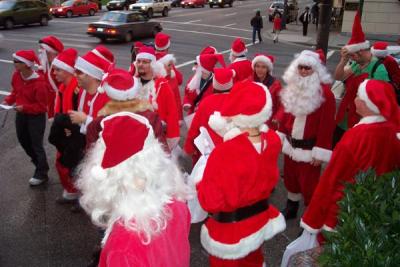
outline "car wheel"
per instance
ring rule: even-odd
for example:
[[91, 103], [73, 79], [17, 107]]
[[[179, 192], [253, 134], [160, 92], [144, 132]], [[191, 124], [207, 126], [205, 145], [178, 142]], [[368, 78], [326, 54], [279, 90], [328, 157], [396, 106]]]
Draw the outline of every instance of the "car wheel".
[[165, 17], [169, 16], [168, 15], [168, 9], [169, 8], [165, 7], [162, 12], [162, 16]]
[[152, 18], [153, 16], [153, 10], [151, 9], [149, 9], [147, 13], [148, 18]]
[[185, 8], [185, 5], [181, 5], [182, 8]]
[[70, 9], [68, 12], [67, 10], [66, 16], [67, 18], [71, 18], [73, 15], [73, 13]]
[[213, 8], [213, 5], [211, 4], [208, 6], [211, 8]]
[[89, 12], [89, 16], [94, 16], [95, 14], [95, 10], [94, 9], [90, 9]]
[[224, 8], [224, 5], [222, 4], [219, 5], [220, 8]]
[[6, 19], [4, 25], [5, 29], [6, 29], [8, 30], [13, 28], [14, 27], [14, 23], [12, 19], [11, 18], [7, 18], [9, 19]]
[[131, 42], [133, 38], [133, 36], [132, 32], [127, 32], [124, 37], [124, 41], [127, 42]]
[[41, 16], [40, 21], [40, 25], [43, 26], [47, 26], [48, 24], [48, 20], [47, 16]]

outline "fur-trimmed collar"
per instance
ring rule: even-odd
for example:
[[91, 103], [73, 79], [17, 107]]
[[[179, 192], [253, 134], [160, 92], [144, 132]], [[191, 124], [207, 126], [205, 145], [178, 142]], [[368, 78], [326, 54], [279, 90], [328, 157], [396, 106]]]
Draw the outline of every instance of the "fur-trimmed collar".
[[365, 124], [369, 124], [383, 122], [387, 120], [382, 116], [380, 115], [371, 115], [373, 116], [368, 116], [364, 117], [355, 125], [353, 126], [355, 127], [359, 125]]
[[136, 99], [132, 99], [134, 100], [123, 101], [119, 101], [111, 100], [107, 103], [105, 105], [98, 113], [99, 115], [104, 116], [105, 116], [117, 113], [123, 111], [133, 112], [134, 113], [148, 111], [146, 110], [154, 111], [154, 110], [151, 104], [146, 100]]

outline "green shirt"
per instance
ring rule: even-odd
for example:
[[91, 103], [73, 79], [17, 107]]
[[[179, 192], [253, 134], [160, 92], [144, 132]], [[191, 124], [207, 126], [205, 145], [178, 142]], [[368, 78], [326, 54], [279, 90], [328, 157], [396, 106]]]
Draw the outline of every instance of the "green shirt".
[[352, 62], [350, 66], [352, 71], [355, 75], [359, 75], [364, 73], [368, 73], [368, 78], [371, 79], [381, 80], [386, 81], [390, 81], [387, 71], [385, 67], [382, 62], [377, 68], [372, 78], [371, 75], [373, 68], [375, 64], [378, 60], [376, 57], [372, 57], [371, 61], [370, 62], [366, 68], [362, 69], [360, 67], [358, 63], [354, 62]]

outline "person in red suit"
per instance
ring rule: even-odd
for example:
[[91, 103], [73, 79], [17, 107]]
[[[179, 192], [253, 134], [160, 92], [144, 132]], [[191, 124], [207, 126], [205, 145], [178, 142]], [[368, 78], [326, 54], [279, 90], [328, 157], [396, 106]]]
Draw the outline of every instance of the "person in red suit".
[[200, 155], [199, 151], [196, 147], [194, 141], [196, 137], [200, 134], [200, 128], [203, 127], [207, 130], [215, 146], [219, 145], [223, 141], [222, 137], [215, 132], [209, 127], [208, 122], [209, 118], [214, 112], [219, 110], [228, 97], [231, 89], [233, 85], [233, 79], [235, 75], [233, 70], [225, 68], [214, 68], [213, 87], [213, 94], [204, 99], [200, 104], [198, 109], [195, 115], [188, 131], [184, 146], [184, 150], [187, 154], [192, 156], [193, 166], [196, 162]]
[[33, 175], [29, 180], [29, 184], [32, 186], [42, 185], [48, 181], [48, 174], [49, 166], [47, 160], [46, 153], [43, 146], [43, 140], [46, 124], [47, 101], [48, 85], [42, 74], [34, 71], [34, 65], [39, 63], [37, 56], [32, 50], [20, 50], [13, 54], [13, 59], [15, 70], [13, 74], [11, 84], [12, 88], [11, 93], [3, 100], [3, 104], [10, 105], [15, 105], [16, 115], [15, 121], [17, 138], [22, 147], [35, 166], [35, 170]]
[[335, 100], [330, 88], [332, 80], [323, 62], [323, 55], [314, 51], [304, 50], [291, 63], [282, 78], [288, 84], [281, 90], [280, 97], [281, 106], [277, 112], [276, 118], [279, 125], [278, 129], [283, 141], [284, 167], [284, 183], [288, 193], [287, 205], [283, 212], [286, 219], [296, 218], [300, 200], [303, 196], [305, 206], [308, 205], [319, 179], [321, 171], [321, 163], [330, 161], [332, 137], [335, 125], [334, 119], [335, 113]]
[[49, 35], [39, 40], [39, 53], [38, 55], [40, 64], [39, 66], [39, 70], [45, 78], [48, 84], [48, 118], [54, 118], [54, 107], [55, 103], [56, 93], [60, 85], [60, 83], [55, 79], [54, 75], [51, 71], [51, 66], [52, 62], [57, 56], [60, 53], [64, 50], [64, 46], [62, 42], [55, 36]]
[[[72, 152], [69, 146], [76, 146], [79, 144], [66, 143], [68, 139], [72, 140], [76, 137], [84, 140], [84, 136], [79, 133], [79, 126], [71, 127], [66, 125], [70, 124], [66, 122], [65, 118], [69, 118], [68, 113], [69, 111], [78, 109], [78, 99], [80, 91], [76, 77], [74, 75], [75, 70], [74, 66], [79, 53], [74, 48], [69, 48], [60, 53], [53, 61], [51, 68], [54, 74], [55, 79], [60, 85], [56, 94], [55, 109], [55, 116], [49, 137], [49, 142], [55, 145], [57, 149], [56, 163], [55, 164], [63, 190], [62, 197], [56, 199], [57, 204], [65, 204], [75, 202], [79, 196], [77, 189], [75, 187], [72, 173], [79, 161], [83, 153], [81, 153], [84, 147], [84, 142], [79, 149], [75, 150], [78, 153], [70, 153]], [[76, 131], [72, 131], [73, 127]]]
[[[90, 216], [95, 225], [105, 230], [102, 249], [98, 266], [103, 267], [113, 266], [124, 267], [136, 266], [147, 267], [190, 267], [190, 245], [189, 241], [190, 223], [190, 214], [185, 204], [188, 191], [180, 171], [155, 137], [151, 126], [145, 117], [129, 112], [120, 112], [103, 118], [101, 123], [102, 131], [99, 139], [94, 145], [82, 168], [77, 184], [82, 193], [80, 200], [82, 206]], [[132, 93], [128, 89], [127, 94]]]
[[270, 91], [273, 102], [272, 113], [270, 120], [267, 122], [268, 126], [276, 130], [278, 126], [277, 127], [277, 122], [274, 118], [278, 109], [279, 105], [279, 94], [282, 88], [281, 82], [272, 75], [274, 63], [275, 60], [273, 56], [259, 53], [255, 55], [254, 59], [252, 61], [253, 77], [253, 81], [263, 83], [268, 89]]
[[178, 108], [177, 107], [174, 94], [169, 84], [168, 80], [164, 78], [166, 74], [164, 66], [156, 60], [155, 51], [152, 47], [145, 46], [140, 49], [137, 55], [135, 64], [140, 86], [138, 97], [140, 99], [147, 100], [158, 114], [162, 121], [166, 134], [166, 138], [169, 150], [171, 151], [175, 149], [178, 145], [180, 137], [179, 116]]
[[248, 51], [245, 44], [242, 39], [238, 38], [233, 41], [231, 48], [229, 58], [231, 62], [231, 63], [228, 67], [234, 70], [236, 74], [234, 81], [235, 82], [236, 82], [251, 78], [253, 73], [251, 61], [247, 59], [246, 55]]
[[[373, 80], [365, 80], [359, 87], [355, 102], [357, 112], [361, 117], [360, 122], [347, 131], [335, 148], [331, 159], [318, 184], [310, 203], [301, 220], [301, 227], [305, 229], [303, 235], [308, 236], [323, 243], [324, 239], [321, 234], [321, 230], [334, 231], [337, 224], [340, 208], [338, 203], [343, 197], [343, 191], [346, 183], [355, 183], [355, 177], [359, 172], [373, 169], [379, 175], [396, 170], [400, 167], [400, 136], [399, 132], [400, 126], [400, 115], [399, 108], [395, 100], [392, 86], [385, 81]], [[296, 242], [299, 244], [298, 251], [305, 250], [301, 246], [301, 242]]]
[[264, 242], [285, 229], [286, 225], [283, 215], [267, 200], [279, 180], [278, 157], [281, 150], [281, 141], [278, 135], [265, 124], [272, 111], [272, 100], [267, 88], [261, 84], [246, 80], [235, 84], [219, 112], [215, 112], [210, 118], [209, 126], [223, 136], [224, 142], [218, 145], [210, 154], [203, 175], [197, 182], [198, 199], [202, 208], [210, 214], [201, 231], [201, 244], [209, 254], [210, 267], [231, 267], [235, 266], [248, 267], [252, 266], [259, 267], [265, 266], [263, 253], [261, 247]]

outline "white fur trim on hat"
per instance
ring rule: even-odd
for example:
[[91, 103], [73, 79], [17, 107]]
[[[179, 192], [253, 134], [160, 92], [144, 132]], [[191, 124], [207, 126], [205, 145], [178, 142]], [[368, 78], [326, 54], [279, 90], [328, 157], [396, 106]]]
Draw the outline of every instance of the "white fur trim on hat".
[[269, 71], [269, 73], [272, 73], [273, 69], [273, 64], [271, 60], [267, 57], [262, 55], [257, 55], [252, 61], [252, 67], [253, 71], [255, 69], [255, 65], [257, 62], [261, 62], [267, 65], [267, 67]]
[[362, 50], [370, 48], [370, 42], [367, 40], [361, 43], [353, 44], [344, 46], [347, 50], [350, 53], [354, 53], [359, 51]]
[[232, 244], [225, 244], [213, 239], [209, 234], [207, 227], [205, 224], [202, 226], [201, 233], [201, 243], [207, 252], [212, 255], [224, 259], [236, 259], [243, 258], [251, 252], [259, 248], [265, 240], [269, 240], [277, 234], [285, 230], [286, 228], [286, 223], [283, 216], [280, 212], [277, 217], [269, 219], [267, 223], [260, 229], [252, 234], [241, 239], [238, 243]]
[[176, 59], [174, 55], [172, 54], [168, 54], [164, 56], [157, 61], [161, 63], [164, 65], [166, 65], [172, 61], [173, 65], [174, 64], [176, 63]]
[[54, 66], [68, 72], [72, 74], [74, 73], [74, 68], [71, 66], [62, 61], [58, 60], [60, 59], [55, 58], [52, 62], [52, 66]]
[[27, 66], [31, 68], [32, 67], [34, 66], [35, 62], [30, 61], [23, 57], [21, 57], [19, 56], [15, 54], [17, 53], [13, 53], [13, 58], [14, 58], [22, 62], [27, 65]]
[[237, 57], [244, 56], [247, 54], [248, 50], [246, 47], [243, 51], [239, 52], [235, 52], [235, 51], [231, 49], [231, 51], [230, 55]]
[[370, 100], [367, 94], [366, 90], [366, 86], [369, 80], [364, 80], [360, 85], [358, 89], [358, 93], [357, 94], [360, 99], [364, 101], [369, 109], [374, 112], [378, 114], [380, 114], [379, 108]]
[[40, 43], [40, 47], [41, 47], [47, 51], [53, 53], [58, 54], [58, 51], [57, 51], [48, 45], [44, 43]]
[[153, 62], [156, 61], [156, 56], [152, 54], [144, 52], [140, 53], [139, 53], [136, 58], [136, 60], [139, 59], [145, 59], [149, 60]]
[[371, 53], [375, 56], [379, 58], [382, 58], [387, 56], [388, 54], [389, 56], [389, 51], [387, 49], [385, 50], [378, 49], [380, 50], [374, 49], [374, 47], [371, 47]]
[[131, 100], [135, 98], [137, 95], [140, 89], [139, 83], [135, 77], [134, 78], [134, 83], [133, 87], [129, 88], [129, 89], [124, 91], [116, 89], [112, 87], [107, 83], [104, 84], [106, 85], [103, 85], [103, 88], [106, 93], [111, 99], [121, 101]]
[[264, 89], [266, 96], [266, 104], [259, 113], [251, 115], [241, 115], [243, 114], [236, 115], [231, 117], [233, 124], [239, 127], [240, 128], [251, 128], [258, 127], [265, 123], [270, 117], [272, 113], [272, 104], [273, 106], [271, 95], [268, 89], [264, 84], [260, 83], [255, 83], [260, 86]]
[[216, 90], [221, 91], [225, 91], [230, 90], [233, 86], [233, 79], [231, 79], [228, 83], [222, 84], [218, 82], [215, 78], [215, 77], [214, 75], [213, 82], [213, 88]]
[[83, 72], [84, 73], [89, 75], [101, 81], [103, 77], [104, 73], [104, 71], [96, 66], [87, 61], [81, 57], [78, 57], [76, 62], [75, 65], [75, 69], [77, 69]]
[[90, 51], [95, 54], [97, 56], [110, 63], [114, 63], [112, 62], [100, 53], [97, 49], [93, 49], [93, 50]]
[[216, 111], [209, 117], [208, 123], [211, 128], [218, 133], [219, 132], [220, 132], [228, 127], [228, 123], [226, 119], [225, 118], [221, 116], [220, 112]]
[[156, 50], [161, 51], [168, 49], [170, 46], [170, 40], [168, 40], [168, 42], [165, 46], [161, 47], [160, 47], [155, 44], [155, 46]]

